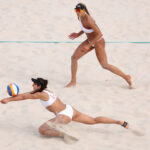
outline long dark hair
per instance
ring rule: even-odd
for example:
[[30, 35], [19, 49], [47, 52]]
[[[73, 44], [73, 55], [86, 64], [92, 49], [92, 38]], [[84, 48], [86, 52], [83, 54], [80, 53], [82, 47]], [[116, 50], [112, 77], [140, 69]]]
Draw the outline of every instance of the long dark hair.
[[85, 4], [81, 3], [79, 3], [75, 6], [80, 5], [84, 8], [86, 13], [89, 15], [90, 15], [90, 14]]
[[34, 91], [31, 92], [31, 94], [38, 93], [36, 92], [41, 92], [45, 89], [47, 88], [48, 80], [42, 79], [44, 78], [40, 78], [34, 79], [33, 78], [31, 79], [34, 83], [35, 84], [38, 86], [41, 86], [40, 89], [38, 89]]

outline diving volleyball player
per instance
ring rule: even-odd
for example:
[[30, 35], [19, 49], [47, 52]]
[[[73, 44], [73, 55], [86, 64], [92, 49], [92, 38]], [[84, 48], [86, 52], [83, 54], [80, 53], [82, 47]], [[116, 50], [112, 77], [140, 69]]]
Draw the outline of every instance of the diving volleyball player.
[[80, 112], [70, 105], [66, 104], [65, 104], [51, 91], [47, 89], [47, 87], [48, 81], [42, 78], [33, 79], [32, 77], [33, 86], [33, 90], [34, 91], [21, 94], [16, 95], [18, 96], [13, 97], [5, 98], [0, 101], [2, 104], [6, 104], [10, 102], [17, 101], [25, 100], [30, 99], [37, 100], [35, 99], [40, 99], [40, 101], [45, 108], [56, 115], [55, 117], [49, 120], [40, 126], [39, 129], [40, 134], [48, 136], [63, 137], [65, 136], [65, 133], [58, 130], [52, 125], [56, 124], [62, 124], [64, 125], [69, 123], [72, 121], [74, 121], [90, 125], [99, 124], [99, 123], [108, 124], [115, 124], [120, 125], [127, 129], [129, 128], [128, 122], [116, 120], [100, 116], [96, 117], [92, 117]]

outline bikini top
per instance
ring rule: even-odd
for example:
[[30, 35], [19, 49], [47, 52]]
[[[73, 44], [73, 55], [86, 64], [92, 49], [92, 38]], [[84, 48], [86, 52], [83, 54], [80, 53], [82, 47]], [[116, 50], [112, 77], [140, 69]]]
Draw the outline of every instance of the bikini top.
[[44, 90], [42, 91], [46, 93], [49, 95], [49, 100], [45, 101], [45, 100], [40, 99], [40, 101], [44, 107], [47, 107], [51, 105], [55, 102], [56, 98], [57, 98], [55, 94], [51, 92]]
[[84, 31], [86, 33], [91, 33], [95, 31], [92, 29], [86, 29], [83, 25], [80, 19], [79, 20], [80, 26], [83, 32]]

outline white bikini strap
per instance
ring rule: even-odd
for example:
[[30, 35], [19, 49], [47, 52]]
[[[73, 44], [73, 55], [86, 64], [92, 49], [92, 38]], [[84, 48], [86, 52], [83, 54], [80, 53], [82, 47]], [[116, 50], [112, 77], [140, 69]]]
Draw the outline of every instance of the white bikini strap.
[[46, 94], [50, 95], [50, 92], [46, 90], [43, 90], [43, 92], [48, 93]]

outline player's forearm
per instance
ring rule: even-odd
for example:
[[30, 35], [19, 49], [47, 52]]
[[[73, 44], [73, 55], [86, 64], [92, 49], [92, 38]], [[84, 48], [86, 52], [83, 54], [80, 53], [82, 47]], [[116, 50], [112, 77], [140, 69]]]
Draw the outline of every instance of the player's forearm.
[[82, 31], [78, 32], [78, 36], [81, 36], [84, 32], [81, 30]]
[[1, 100], [2, 103], [7, 103], [13, 101], [18, 101], [25, 100], [26, 99], [24, 95], [23, 97], [23, 94], [18, 95], [13, 97], [6, 98]]

